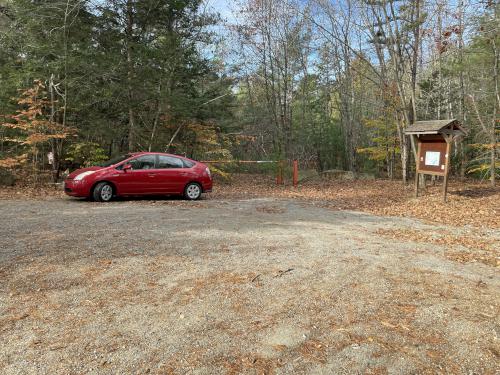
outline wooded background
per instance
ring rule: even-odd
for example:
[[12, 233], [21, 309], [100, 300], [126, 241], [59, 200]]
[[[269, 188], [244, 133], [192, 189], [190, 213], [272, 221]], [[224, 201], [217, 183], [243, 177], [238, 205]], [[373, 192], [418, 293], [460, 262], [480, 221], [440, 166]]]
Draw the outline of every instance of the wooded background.
[[[410, 179], [414, 162], [410, 140], [403, 131], [412, 121], [457, 118], [468, 129], [469, 135], [453, 149], [453, 174], [490, 180], [493, 185], [499, 174], [500, 102], [499, 74], [500, 54], [499, 7], [494, 1], [352, 0], [247, 0], [228, 2], [233, 14], [222, 18], [208, 2], [197, 0], [0, 0], [0, 167], [37, 174], [52, 169], [55, 180], [60, 170], [96, 163], [120, 153], [132, 151], [167, 151], [199, 159], [219, 160], [298, 159], [304, 168], [335, 169], [373, 173], [380, 177]], [[49, 166], [47, 153], [54, 154], [54, 162]]]

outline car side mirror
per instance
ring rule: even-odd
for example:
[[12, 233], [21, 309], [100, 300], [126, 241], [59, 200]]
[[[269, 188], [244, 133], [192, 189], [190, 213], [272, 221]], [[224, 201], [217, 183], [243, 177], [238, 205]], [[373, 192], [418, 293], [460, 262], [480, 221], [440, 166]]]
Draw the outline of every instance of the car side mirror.
[[132, 170], [132, 165], [130, 164], [125, 164], [123, 167], [123, 171], [126, 171], [124, 172], [131, 170]]

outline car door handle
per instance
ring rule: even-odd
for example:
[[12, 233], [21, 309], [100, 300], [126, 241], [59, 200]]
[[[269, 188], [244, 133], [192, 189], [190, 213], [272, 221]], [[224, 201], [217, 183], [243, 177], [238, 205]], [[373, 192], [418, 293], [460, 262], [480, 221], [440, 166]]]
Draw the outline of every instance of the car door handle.
[[148, 173], [148, 176], [150, 177], [154, 177], [157, 175], [154, 173]]

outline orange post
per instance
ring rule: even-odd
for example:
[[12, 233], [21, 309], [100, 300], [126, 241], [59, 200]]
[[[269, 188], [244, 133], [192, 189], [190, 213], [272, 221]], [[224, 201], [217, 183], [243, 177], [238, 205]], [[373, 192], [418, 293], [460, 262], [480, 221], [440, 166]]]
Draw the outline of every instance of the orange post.
[[293, 186], [296, 187], [297, 187], [298, 183], [298, 161], [295, 159], [293, 162]]

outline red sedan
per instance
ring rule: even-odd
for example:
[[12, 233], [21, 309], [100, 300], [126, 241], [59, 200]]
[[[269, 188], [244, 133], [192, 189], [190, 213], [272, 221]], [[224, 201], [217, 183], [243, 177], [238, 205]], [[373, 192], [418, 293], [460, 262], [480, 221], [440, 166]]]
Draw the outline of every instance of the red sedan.
[[209, 168], [205, 165], [190, 159], [175, 155], [160, 153], [152, 153], [142, 152], [123, 155], [109, 161], [101, 166], [91, 167], [77, 170], [71, 173], [65, 181], [64, 186], [65, 193], [70, 196], [90, 198], [102, 202], [110, 201], [114, 196], [160, 195], [165, 194], [183, 195], [186, 199], [195, 200], [200, 198], [201, 194], [212, 190], [212, 180]]

